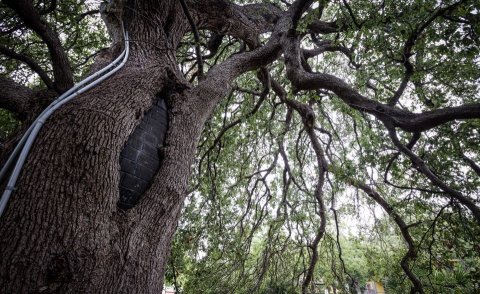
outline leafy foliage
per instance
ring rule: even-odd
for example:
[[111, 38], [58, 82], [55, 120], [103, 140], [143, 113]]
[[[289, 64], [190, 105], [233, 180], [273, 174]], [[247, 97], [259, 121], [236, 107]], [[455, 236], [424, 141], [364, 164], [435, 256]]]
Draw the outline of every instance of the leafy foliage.
[[[181, 288], [186, 293], [204, 292], [209, 293], [289, 293], [298, 292], [311, 255], [309, 248], [319, 222], [313, 192], [316, 179], [314, 155], [300, 117], [295, 115], [290, 124], [286, 125], [287, 106], [276, 96], [270, 94], [253, 115], [246, 117], [260, 97], [242, 90], [261, 92], [261, 85], [250, 73], [237, 80], [238, 87], [217, 109], [205, 131], [200, 147], [196, 178], [174, 246], [173, 258], [182, 260], [175, 266], [182, 279]], [[313, 92], [289, 93], [290, 97], [311, 105], [317, 115], [317, 125], [324, 130], [317, 133], [324, 146], [329, 162], [328, 184], [323, 191], [327, 203], [329, 220], [333, 219], [332, 208], [339, 214], [339, 233], [334, 223], [329, 223], [326, 236], [319, 246], [320, 254], [314, 282], [322, 281], [328, 286], [353, 288], [353, 282], [363, 286], [369, 280], [382, 281], [389, 290], [395, 293], [409, 292], [409, 283], [399, 264], [407, 250], [396, 225], [375, 202], [349, 184], [352, 178], [372, 184], [411, 227], [419, 256], [411, 266], [430, 292], [456, 291], [473, 292], [480, 286], [474, 282], [479, 269], [464, 265], [478, 262], [478, 250], [472, 250], [478, 233], [465, 231], [462, 237], [450, 230], [479, 229], [458, 203], [447, 198], [415, 168], [407, 157], [396, 155], [388, 134], [380, 122], [347, 106], [331, 92]], [[439, 9], [438, 3], [431, 1], [398, 2], [394, 1], [355, 1], [350, 7], [361, 26], [356, 26], [346, 6], [341, 3], [331, 3], [324, 11], [323, 19], [338, 19], [348, 29], [323, 38], [351, 49], [351, 56], [328, 52], [308, 62], [314, 70], [331, 73], [344, 78], [374, 100], [387, 103], [398, 87], [404, 75], [402, 56], [405, 42]], [[463, 20], [477, 17], [478, 4], [468, 3], [431, 22], [416, 41], [411, 59], [414, 67], [414, 73], [401, 101], [401, 107], [414, 112], [478, 101], [479, 62], [478, 23]], [[478, 162], [477, 119], [449, 123], [425, 133], [415, 145], [415, 152], [446, 182], [471, 198], [478, 200], [479, 178], [461, 157], [466, 153]], [[284, 64], [279, 60], [268, 69], [286, 89], [290, 87], [283, 74]], [[300, 31], [307, 30], [309, 19], [317, 16], [312, 10], [298, 27]], [[308, 48], [316, 43], [306, 35], [303, 45]], [[237, 119], [242, 121], [222, 134], [223, 129]], [[401, 132], [402, 142], [408, 142], [411, 135]], [[235, 52], [239, 47], [231, 47], [228, 52]], [[451, 251], [446, 250], [445, 244], [451, 244]], [[285, 158], [281, 154], [281, 148], [285, 148]], [[185, 237], [192, 241], [185, 246]], [[442, 3], [442, 8], [453, 3]]]
[[[346, 103], [344, 98], [329, 89], [297, 90], [287, 77], [288, 59], [285, 54], [265, 68], [239, 76], [229, 94], [216, 108], [202, 134], [189, 195], [175, 239], [166, 280], [185, 293], [299, 293], [311, 263], [314, 269], [313, 282], [307, 285], [311, 294], [329, 287], [352, 292], [370, 280], [381, 281], [391, 293], [407, 293], [413, 280], [402, 266], [404, 258], [408, 268], [422, 283], [426, 293], [474, 293], [480, 291], [480, 250], [478, 239], [480, 228], [470, 210], [426, 175], [418, 162], [424, 163], [441, 182], [462, 194], [478, 206], [480, 201], [480, 175], [474, 168], [480, 160], [480, 119], [450, 121], [420, 133], [395, 130], [400, 143], [395, 145], [388, 125], [359, 106]], [[476, 1], [316, 1], [298, 23], [297, 32], [303, 52], [303, 67], [310, 72], [328, 73], [344, 80], [366, 98], [412, 113], [424, 113], [448, 107], [478, 103], [480, 96], [480, 3]], [[84, 76], [92, 62], [92, 58], [107, 44], [108, 38], [91, 3], [81, 1], [59, 1], [57, 7], [42, 16], [58, 34], [75, 70], [76, 79]], [[24, 28], [8, 30], [19, 25], [19, 19], [1, 3], [1, 41], [4, 46], [31, 57], [53, 78], [48, 51], [39, 36]], [[241, 52], [256, 49], [237, 37], [201, 29], [201, 51], [207, 71]], [[0, 55], [0, 74], [36, 89], [45, 89], [44, 83], [24, 64], [8, 56]], [[194, 85], [199, 83], [196, 70], [198, 65], [193, 34], [186, 34], [177, 53], [177, 60], [184, 77]], [[3, 140], [18, 124], [11, 114], [2, 110], [0, 114], [0, 135]], [[335, 23], [337, 30], [332, 33], [316, 33], [310, 27], [318, 20]], [[270, 3], [286, 11], [292, 1], [235, 1], [239, 4]], [[299, 105], [313, 109], [315, 126], [309, 126], [308, 117], [291, 105]], [[326, 217], [328, 221], [325, 233], [317, 245], [318, 229]], [[272, 35], [266, 33], [259, 36], [259, 46], [266, 44]], [[414, 161], [399, 145], [408, 147], [420, 160]], [[49, 1], [34, 1], [35, 7], [45, 10]], [[320, 193], [316, 191], [322, 174], [326, 179]], [[319, 157], [323, 157], [329, 168], [321, 171]], [[274, 82], [285, 91], [284, 98], [275, 88]], [[308, 50], [321, 49], [325, 49], [306, 57]], [[316, 149], [312, 136], [318, 140], [321, 152]], [[406, 236], [405, 230], [411, 235], [411, 243]], [[323, 212], [320, 197], [326, 205]]]

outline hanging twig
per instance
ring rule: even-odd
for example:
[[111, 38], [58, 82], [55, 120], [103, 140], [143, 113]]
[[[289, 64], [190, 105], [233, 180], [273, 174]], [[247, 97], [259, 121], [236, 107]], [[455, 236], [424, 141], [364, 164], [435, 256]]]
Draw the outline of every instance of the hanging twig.
[[198, 74], [197, 74], [199, 81], [203, 79], [203, 61], [201, 52], [200, 47], [200, 42], [199, 33], [195, 23], [192, 17], [184, 0], [180, 0], [181, 5], [190, 25], [192, 29], [194, 37], [195, 43], [195, 48], [197, 61], [198, 69]]

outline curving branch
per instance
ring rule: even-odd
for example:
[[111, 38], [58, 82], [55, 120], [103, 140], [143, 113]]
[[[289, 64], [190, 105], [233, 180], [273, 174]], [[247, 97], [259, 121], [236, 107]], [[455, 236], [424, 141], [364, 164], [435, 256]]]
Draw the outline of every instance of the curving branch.
[[348, 12], [349, 15], [356, 27], [359, 29], [363, 26], [364, 21], [363, 20], [360, 24], [355, 16], [351, 7], [347, 1], [343, 0], [342, 1], [343, 3]]
[[211, 68], [204, 78], [193, 90], [197, 97], [204, 102], [203, 107], [208, 107], [210, 112], [214, 109], [209, 107], [214, 104], [225, 96], [230, 91], [233, 82], [236, 77], [245, 72], [259, 68], [272, 62], [277, 58], [281, 51], [281, 47], [279, 46], [278, 39], [273, 38], [263, 46], [254, 50], [234, 55], [229, 58], [222, 63]]
[[[267, 97], [270, 90], [270, 82], [267, 75], [265, 75], [267, 79], [263, 81], [263, 87], [262, 91], [258, 93], [259, 94], [259, 98], [252, 109], [248, 113], [241, 117], [236, 119], [225, 125], [222, 128], [218, 133], [213, 142], [209, 148], [201, 157], [199, 161], [199, 172], [200, 174], [202, 162], [206, 159], [204, 158], [209, 155], [218, 144], [219, 144], [225, 133], [247, 119], [254, 115], [259, 109]], [[258, 94], [256, 92], [250, 94]]]
[[299, 21], [302, 15], [308, 8], [313, 2], [313, 0], [296, 0], [289, 9], [290, 12], [292, 16], [291, 17], [292, 24], [291, 28], [292, 30], [296, 30]]
[[53, 89], [54, 88], [54, 84], [53, 82], [45, 71], [41, 68], [39, 64], [35, 62], [32, 58], [24, 54], [18, 53], [2, 45], [0, 45], [0, 53], [1, 53], [10, 58], [18, 60], [28, 65], [34, 72], [38, 74], [41, 79], [49, 89]]
[[[393, 183], [388, 179], [388, 175], [392, 166], [395, 161], [399, 156], [402, 152], [396, 152], [390, 159], [384, 172], [384, 182], [389, 185], [396, 188], [406, 190], [414, 190], [422, 192], [437, 194], [444, 193], [441, 191], [436, 191], [429, 189], [417, 187], [405, 186], [401, 186]], [[413, 134], [409, 142], [407, 143], [406, 148], [410, 149], [411, 150], [419, 139], [420, 139], [421, 133], [413, 133]]]
[[200, 47], [200, 39], [198, 30], [196, 25], [190, 13], [186, 3], [185, 4], [185, 0], [180, 0], [181, 5], [193, 32], [195, 43], [195, 47], [196, 57], [197, 61], [198, 71], [197, 75], [199, 80], [203, 79], [203, 62], [202, 55]]
[[337, 210], [332, 206], [330, 210], [333, 212], [336, 232], [335, 240], [337, 247], [338, 253], [338, 257], [340, 261], [343, 271], [348, 277], [349, 278], [352, 285], [353, 285], [355, 284], [355, 280], [346, 269], [345, 262], [342, 255], [342, 248], [340, 242], [340, 232], [338, 219]]
[[310, 72], [305, 71], [302, 66], [299, 58], [300, 54], [299, 39], [295, 36], [282, 39], [283, 50], [285, 55], [285, 62], [287, 66], [287, 76], [294, 87], [294, 91], [305, 90], [311, 90], [322, 89], [331, 91], [336, 94], [339, 98], [351, 107], [360, 111], [371, 114], [384, 123], [411, 132], [422, 132], [453, 120], [464, 119], [480, 118], [480, 103], [468, 104], [456, 107], [450, 107], [419, 113], [414, 113], [381, 103], [368, 98], [362, 95], [340, 78], [326, 73]]
[[323, 150], [317, 136], [316, 137], [314, 126], [311, 122], [312, 122], [309, 115], [301, 109], [296, 109], [298, 113], [302, 116], [305, 128], [310, 140], [316, 156], [318, 173], [317, 177], [317, 181], [314, 193], [318, 206], [319, 205], [317, 213], [320, 218], [320, 224], [318, 228], [314, 239], [309, 246], [312, 251], [312, 254], [307, 272], [304, 280], [302, 284], [302, 293], [307, 293], [307, 289], [313, 278], [315, 268], [318, 258], [318, 245], [325, 233], [326, 229], [326, 209], [323, 198], [323, 188], [325, 180], [325, 175], [327, 171], [328, 167]]
[[480, 167], [475, 161], [468, 157], [464, 154], [462, 152], [461, 156], [464, 161], [470, 165], [470, 166], [479, 177], [480, 175]]
[[329, 34], [341, 32], [343, 28], [339, 26], [337, 21], [328, 22], [319, 20], [316, 20], [307, 26], [308, 30], [309, 33], [322, 34]]
[[286, 22], [282, 28], [284, 33], [281, 42], [287, 68], [287, 77], [291, 82], [295, 91], [304, 90], [315, 90], [322, 89], [331, 91], [347, 104], [351, 107], [360, 111], [371, 114], [384, 123], [411, 132], [422, 132], [452, 120], [463, 119], [480, 118], [480, 103], [468, 104], [456, 107], [450, 107], [419, 113], [414, 113], [375, 101], [362, 95], [343, 80], [330, 74], [306, 71], [302, 65], [301, 58], [300, 39], [298, 36], [286, 33], [293, 27], [292, 22]]
[[302, 49], [303, 57], [306, 59], [322, 54], [326, 52], [339, 52], [346, 56], [354, 67], [358, 69], [361, 65], [354, 61], [353, 54], [352, 50], [342, 45], [337, 45], [332, 43], [332, 41], [326, 40], [322, 41], [318, 40], [315, 34], [311, 34], [312, 40], [317, 47], [313, 49]]
[[[274, 5], [266, 3], [258, 4], [250, 4], [241, 6], [230, 2], [226, 0], [206, 0], [202, 1], [190, 1], [189, 6], [193, 17], [196, 21], [199, 30], [205, 29], [210, 30], [220, 35], [230, 35], [246, 42], [250, 48], [254, 48], [259, 47], [260, 43], [258, 38], [260, 34], [273, 31], [276, 23], [282, 15], [283, 11]], [[217, 12], [222, 10], [222, 14]]]
[[401, 83], [398, 88], [395, 92], [393, 96], [389, 99], [388, 105], [392, 106], [396, 105], [403, 94], [414, 72], [414, 67], [410, 61], [409, 58], [413, 55], [412, 50], [417, 40], [422, 34], [425, 29], [430, 25], [431, 25], [433, 21], [447, 12], [451, 11], [464, 1], [463, 0], [450, 5], [443, 8], [438, 8], [422, 23], [417, 25], [405, 42], [403, 49], [402, 57], [401, 61], [405, 68], [404, 76]]
[[439, 178], [432, 172], [421, 158], [400, 142], [395, 129], [396, 128], [388, 127], [389, 134], [392, 141], [397, 148], [404, 154], [409, 157], [413, 165], [423, 174], [430, 180], [432, 184], [438, 187], [446, 193], [457, 200], [468, 208], [472, 213], [477, 222], [480, 224], [480, 208], [469, 198], [465, 196], [460, 192], [454, 189], [448, 185]]
[[35, 92], [27, 87], [19, 84], [8, 78], [0, 76], [0, 107], [8, 110], [12, 112], [18, 116], [23, 117], [27, 116], [31, 108], [31, 105], [35, 98]]
[[[325, 181], [326, 174], [328, 170], [328, 164], [322, 147], [318, 138], [315, 133], [315, 116], [313, 110], [309, 105], [290, 99], [283, 95], [280, 95], [281, 99], [290, 107], [296, 111], [302, 118], [303, 125], [310, 140], [312, 148], [316, 157], [318, 173], [314, 196], [318, 205], [317, 213], [320, 218], [320, 224], [318, 228], [313, 241], [307, 246], [311, 249], [312, 253], [306, 275], [302, 284], [302, 293], [307, 293], [307, 289], [313, 279], [313, 276], [316, 264], [318, 260], [318, 245], [325, 233], [326, 229], [326, 209], [323, 198], [323, 188]], [[282, 94], [281, 89], [278, 89], [278, 84], [274, 87]]]
[[39, 35], [48, 47], [52, 63], [54, 78], [55, 78], [54, 87], [56, 91], [61, 93], [64, 92], [73, 86], [73, 73], [69, 61], [68, 56], [62, 46], [60, 39], [53, 29], [49, 26], [47, 22], [42, 19], [40, 14], [34, 7], [32, 1], [24, 0], [5, 0], [4, 3], [16, 12], [25, 25]]
[[417, 256], [417, 250], [415, 247], [414, 241], [408, 229], [409, 227], [401, 217], [379, 193], [373, 189], [366, 185], [357, 181], [349, 179], [349, 182], [351, 185], [360, 189], [363, 191], [370, 197], [377, 202], [394, 221], [397, 225], [401, 232], [402, 236], [407, 244], [408, 248], [407, 252], [404, 256], [401, 261], [401, 266], [405, 273], [412, 283], [411, 293], [424, 293], [423, 286], [420, 280], [411, 270], [409, 266], [410, 260], [414, 260]]
[[310, 58], [321, 54], [325, 52], [340, 52], [347, 56], [350, 60], [351, 59], [352, 51], [347, 48], [343, 46], [339, 45], [335, 45], [330, 41], [318, 41], [320, 42], [315, 42], [317, 46], [316, 48], [312, 49], [303, 49], [302, 51], [305, 58]]
[[97, 14], [100, 14], [100, 10], [96, 9], [92, 10], [90, 10], [83, 13], [79, 15], [76, 19], [77, 23], [78, 22], [82, 21], [85, 17]]

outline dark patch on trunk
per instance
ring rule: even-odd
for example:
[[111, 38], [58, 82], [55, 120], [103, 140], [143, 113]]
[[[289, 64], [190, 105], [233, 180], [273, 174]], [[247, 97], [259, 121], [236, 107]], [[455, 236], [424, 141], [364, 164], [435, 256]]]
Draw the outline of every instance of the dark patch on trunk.
[[146, 114], [130, 136], [125, 145], [120, 155], [120, 173], [121, 177], [120, 182], [120, 199], [118, 205], [121, 209], [128, 209], [133, 207], [150, 186], [160, 166], [162, 158], [162, 154], [161, 149], [164, 143], [165, 137], [168, 127], [168, 114], [165, 102], [162, 95], [156, 98], [152, 107]]
[[71, 282], [73, 277], [73, 273], [71, 265], [68, 258], [67, 254], [63, 253], [64, 254], [59, 254], [53, 257], [48, 265], [45, 277], [45, 282], [48, 284], [41, 287], [38, 290], [39, 293], [60, 293], [63, 285]]

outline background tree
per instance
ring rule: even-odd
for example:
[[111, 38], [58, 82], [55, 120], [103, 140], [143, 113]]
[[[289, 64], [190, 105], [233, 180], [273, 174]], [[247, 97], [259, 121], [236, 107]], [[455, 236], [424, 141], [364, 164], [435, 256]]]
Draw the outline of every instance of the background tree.
[[[123, 29], [128, 30], [131, 54], [123, 70], [61, 108], [46, 123], [31, 152], [10, 203], [0, 222], [0, 286], [3, 292], [123, 292], [158, 293], [162, 287], [172, 239], [186, 195], [190, 193], [167, 276], [187, 291], [269, 293], [311, 291], [320, 279], [339, 289], [350, 287], [371, 277], [388, 276], [394, 289], [416, 293], [443, 291], [446, 287], [478, 291], [478, 232], [480, 223], [478, 150], [479, 102], [479, 4], [474, 1], [237, 1], [216, 0], [176, 1], [111, 1], [100, 9], [110, 36], [110, 48], [96, 52], [107, 43], [105, 34], [98, 27], [97, 6], [76, 1], [2, 1], [0, 104], [26, 126], [53, 98], [71, 87], [88, 69], [94, 56], [93, 72], [115, 58], [123, 48]], [[167, 100], [169, 123], [161, 165], [150, 187], [132, 209], [119, 209], [120, 155], [127, 140], [159, 98]], [[346, 241], [341, 232], [368, 207], [378, 214], [366, 239], [375, 243], [365, 254], [383, 260], [384, 267], [364, 273], [352, 267], [351, 254], [341, 247], [365, 248], [365, 240]], [[379, 248], [387, 249], [383, 258]], [[12, 144], [5, 144], [7, 154]]]

